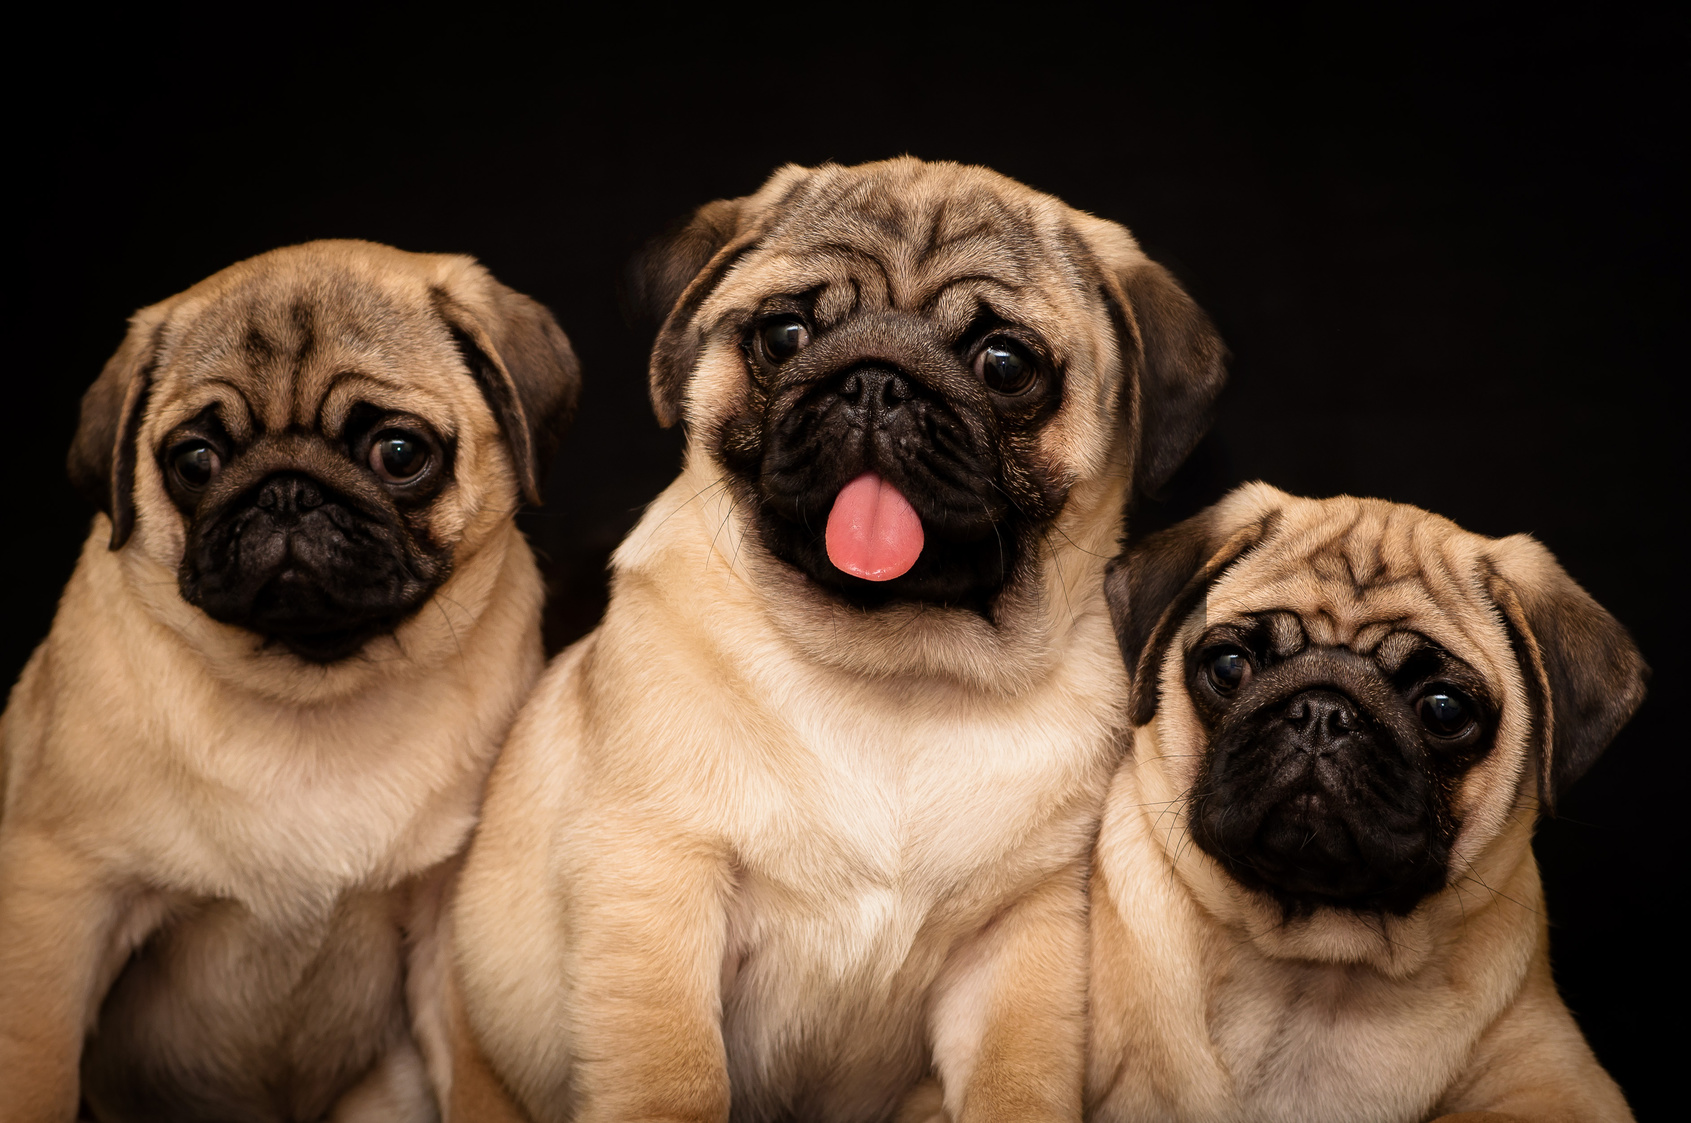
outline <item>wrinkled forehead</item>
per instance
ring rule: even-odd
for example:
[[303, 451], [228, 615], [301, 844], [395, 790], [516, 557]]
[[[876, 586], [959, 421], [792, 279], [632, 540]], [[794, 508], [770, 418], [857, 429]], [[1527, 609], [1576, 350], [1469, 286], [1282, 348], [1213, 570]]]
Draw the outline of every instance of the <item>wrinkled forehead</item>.
[[356, 272], [355, 270], [278, 271], [240, 279], [202, 295], [194, 293], [174, 312], [165, 332], [156, 374], [158, 394], [190, 412], [217, 401], [226, 426], [270, 430], [295, 425], [323, 428], [326, 413], [342, 414], [353, 399], [405, 409], [454, 379], [458, 349], [444, 320], [434, 310], [425, 287]]
[[1096, 285], [1095, 266], [1057, 200], [975, 173], [979, 169], [898, 167], [871, 174], [819, 175], [800, 182], [775, 207], [776, 217], [758, 246], [748, 253], [724, 285], [725, 307], [781, 293], [809, 295], [819, 326], [827, 326], [859, 310], [897, 310], [922, 314], [950, 338], [960, 335], [983, 313], [1051, 334]]
[[1484, 582], [1483, 540], [1420, 510], [1376, 501], [1352, 501], [1336, 509], [1288, 513], [1266, 540], [1231, 566], [1208, 594], [1204, 611], [1206, 626], [1268, 612], [1289, 611], [1298, 617], [1309, 642], [1345, 646], [1370, 654], [1386, 636], [1396, 631], [1419, 632], [1474, 666], [1497, 673], [1508, 642]]
[[447, 327], [429, 304], [425, 293], [348, 270], [283, 273], [249, 278], [191, 303], [172, 319], [174, 332], [165, 358], [171, 369], [190, 377], [233, 367], [261, 373], [301, 363], [336, 361], [378, 368], [403, 365], [407, 361], [435, 353], [451, 342]]

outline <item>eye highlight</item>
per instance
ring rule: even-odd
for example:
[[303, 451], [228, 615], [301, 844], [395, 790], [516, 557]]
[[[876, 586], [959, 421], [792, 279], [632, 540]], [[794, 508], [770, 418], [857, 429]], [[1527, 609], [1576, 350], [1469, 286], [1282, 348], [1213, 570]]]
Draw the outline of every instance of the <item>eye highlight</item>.
[[763, 357], [776, 366], [793, 357], [810, 342], [810, 333], [804, 322], [797, 317], [785, 316], [765, 322], [756, 332], [757, 345]]
[[180, 487], [191, 493], [203, 491], [216, 477], [222, 466], [222, 461], [214, 447], [205, 439], [191, 439], [172, 447], [167, 457], [170, 469]]
[[404, 484], [413, 482], [427, 471], [433, 460], [430, 443], [419, 434], [396, 428], [388, 428], [377, 433], [371, 446], [368, 458], [370, 467], [381, 479], [391, 484]]
[[1249, 654], [1239, 647], [1223, 647], [1206, 654], [1203, 666], [1205, 675], [1212, 688], [1217, 692], [1224, 695], [1234, 693], [1250, 678], [1253, 668]]
[[1008, 396], [1014, 396], [1029, 390], [1037, 380], [1039, 371], [1036, 361], [1022, 344], [1006, 336], [994, 336], [987, 340], [975, 357], [974, 366], [976, 375], [994, 392]]
[[1465, 735], [1475, 724], [1475, 707], [1460, 692], [1442, 684], [1435, 684], [1422, 695], [1416, 705], [1416, 712], [1424, 727], [1436, 736], [1454, 739]]

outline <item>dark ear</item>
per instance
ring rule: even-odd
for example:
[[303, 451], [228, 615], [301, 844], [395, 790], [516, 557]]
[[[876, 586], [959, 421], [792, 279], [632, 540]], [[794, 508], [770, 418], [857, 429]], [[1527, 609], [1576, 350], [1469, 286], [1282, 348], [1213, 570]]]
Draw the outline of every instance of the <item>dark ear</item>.
[[1642, 702], [1649, 670], [1627, 631], [1577, 584], [1541, 544], [1523, 535], [1502, 540], [1487, 586], [1503, 617], [1522, 670], [1532, 710], [1532, 734], [1541, 811], [1553, 814], [1556, 798], [1589, 769]]
[[135, 314], [126, 337], [82, 398], [79, 424], [67, 458], [67, 470], [74, 488], [111, 518], [110, 550], [122, 548], [134, 526], [134, 480], [137, 450], [136, 445], [157, 359], [166, 309], [161, 303]]
[[698, 356], [700, 339], [691, 326], [692, 316], [751, 242], [741, 233], [746, 199], [729, 199], [706, 203], [684, 222], [648, 243], [624, 271], [623, 300], [633, 319], [661, 323], [651, 355], [649, 371], [652, 402], [660, 424], [668, 428], [681, 418], [686, 385]]
[[1146, 725], [1155, 715], [1160, 698], [1159, 670], [1173, 637], [1224, 568], [1270, 534], [1279, 512], [1258, 513], [1242, 526], [1219, 505], [1131, 545], [1106, 567], [1105, 591], [1122, 656], [1133, 676], [1129, 718], [1137, 725]]
[[1127, 305], [1124, 318], [1137, 327], [1141, 357], [1138, 391], [1138, 450], [1134, 473], [1135, 491], [1142, 496], [1154, 495], [1161, 489], [1211, 426], [1217, 398], [1225, 383], [1228, 351], [1210, 319], [1163, 267], [1146, 259], [1119, 276], [1121, 291]]
[[571, 422], [580, 392], [580, 366], [567, 337], [545, 306], [481, 273], [480, 292], [455, 295], [440, 287], [433, 291], [436, 307], [447, 324], [510, 446], [523, 501], [534, 506], [542, 502], [541, 485], [550, 459]]

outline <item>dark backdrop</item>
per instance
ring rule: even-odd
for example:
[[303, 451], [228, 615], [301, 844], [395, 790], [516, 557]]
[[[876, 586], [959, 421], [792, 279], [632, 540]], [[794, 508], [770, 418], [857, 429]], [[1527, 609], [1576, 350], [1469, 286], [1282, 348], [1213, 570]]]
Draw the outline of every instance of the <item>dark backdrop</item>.
[[840, 7], [816, 22], [776, 9], [695, 17], [631, 7], [577, 21], [476, 11], [251, 9], [162, 7], [110, 24], [71, 8], [13, 42], [11, 222], [23, 246], [6, 384], [6, 591], [0, 671], [9, 680], [45, 631], [89, 518], [62, 471], [79, 397], [123, 334], [125, 316], [238, 259], [286, 243], [332, 235], [477, 255], [503, 280], [552, 306], [584, 359], [587, 389], [578, 422], [550, 474], [547, 506], [522, 518], [552, 583], [547, 636], [553, 648], [590, 628], [603, 604], [605, 555], [678, 466], [679, 435], [656, 428], [645, 399], [643, 337], [620, 318], [613, 282], [640, 242], [701, 201], [749, 192], [780, 162], [853, 162], [905, 153], [986, 164], [1131, 228], [1215, 316], [1236, 357], [1215, 429], [1139, 528], [1190, 513], [1234, 483], [1258, 477], [1305, 495], [1359, 492], [1427, 506], [1487, 535], [1532, 531], [1633, 631], [1657, 673], [1644, 709], [1540, 833], [1558, 980], [1596, 1049], [1645, 1117], [1662, 1115], [1682, 1041], [1673, 1012], [1684, 999], [1678, 813], [1685, 774], [1674, 646], [1683, 626], [1680, 467], [1685, 426], [1667, 396], [1685, 306], [1684, 25], [1637, 15], [1356, 15], [1345, 6], [1123, 15], [1104, 24], [1046, 7], [1017, 17]]

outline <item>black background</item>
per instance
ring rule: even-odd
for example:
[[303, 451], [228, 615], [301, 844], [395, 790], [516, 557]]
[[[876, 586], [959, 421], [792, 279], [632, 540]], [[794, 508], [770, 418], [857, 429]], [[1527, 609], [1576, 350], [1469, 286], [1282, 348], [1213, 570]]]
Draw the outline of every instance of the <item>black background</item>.
[[552, 583], [548, 644], [579, 636], [602, 609], [605, 555], [678, 467], [679, 434], [657, 428], [644, 395], [645, 337], [623, 324], [614, 289], [623, 261], [647, 237], [702, 201], [750, 192], [781, 162], [860, 161], [904, 153], [985, 164], [1132, 229], [1214, 315], [1236, 357], [1215, 430], [1137, 529], [1167, 523], [1254, 477], [1302, 494], [1363, 493], [1424, 505], [1486, 535], [1531, 531], [1633, 632], [1656, 672], [1645, 707], [1539, 835], [1559, 983], [1596, 1049], [1645, 1118], [1663, 1116], [1682, 1041], [1685, 876], [1678, 858], [1685, 773], [1674, 645], [1684, 625], [1681, 481], [1685, 426], [1668, 395], [1685, 309], [1685, 24], [1642, 14], [1374, 13], [1320, 5], [1117, 14], [837, 8], [825, 19], [772, 8], [693, 15], [629, 6], [575, 20], [474, 11], [160, 8], [112, 24], [68, 8], [13, 43], [11, 221], [21, 243], [6, 373], [5, 622], [0, 628], [0, 674], [13, 677], [47, 626], [90, 516], [63, 478], [78, 398], [123, 334], [125, 316], [249, 254], [316, 237], [363, 237], [414, 250], [468, 252], [555, 310], [585, 363], [585, 405], [550, 475], [547, 507], [522, 517]]

